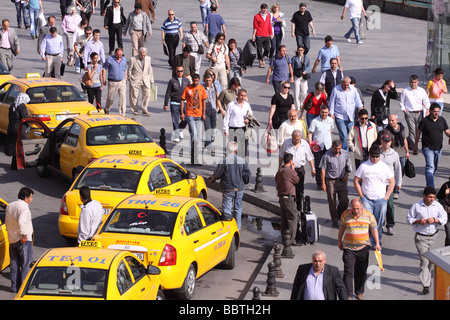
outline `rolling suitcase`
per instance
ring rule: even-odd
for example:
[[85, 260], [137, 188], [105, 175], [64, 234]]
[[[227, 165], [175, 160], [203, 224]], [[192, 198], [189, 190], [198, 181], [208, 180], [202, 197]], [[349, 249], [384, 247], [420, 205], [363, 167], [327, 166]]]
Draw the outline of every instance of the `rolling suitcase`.
[[304, 240], [305, 243], [312, 244], [318, 241], [319, 239], [319, 226], [316, 214], [315, 215], [313, 212], [303, 213], [302, 216], [302, 232]]
[[257, 54], [256, 47], [255, 41], [254, 43], [251, 39], [249, 40], [248, 40], [242, 52], [243, 58], [242, 56], [243, 63], [244, 61], [245, 66], [251, 66], [256, 58]]

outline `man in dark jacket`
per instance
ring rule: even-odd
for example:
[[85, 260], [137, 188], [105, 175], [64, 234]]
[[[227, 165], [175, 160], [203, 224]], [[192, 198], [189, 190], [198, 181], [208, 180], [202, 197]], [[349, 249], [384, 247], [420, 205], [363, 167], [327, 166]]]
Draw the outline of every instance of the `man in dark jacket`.
[[329, 265], [326, 265], [326, 256], [324, 252], [318, 249], [312, 256], [312, 263], [300, 265], [297, 270], [293, 285], [291, 296], [290, 300], [338, 300], [348, 300], [348, 295], [346, 289], [337, 267]]
[[[109, 55], [113, 55], [115, 49], [114, 42], [115, 44], [115, 39], [117, 36], [117, 42], [118, 48], [123, 48], [123, 43], [122, 39], [123, 29], [126, 23], [126, 18], [123, 12], [123, 6], [120, 5], [120, 0], [113, 0], [113, 6], [109, 6], [106, 11], [104, 19], [104, 28], [108, 30], [109, 38]], [[116, 14], [120, 12], [120, 16]]]
[[[213, 174], [209, 179], [210, 182], [220, 179], [220, 189], [223, 194], [223, 201], [222, 205], [224, 213], [232, 214], [236, 219], [239, 231], [241, 228], [242, 202], [244, 191], [244, 186], [249, 183], [251, 173], [248, 165], [245, 160], [237, 155], [238, 151], [238, 145], [236, 141], [231, 141], [228, 143], [227, 150], [228, 156], [222, 159], [217, 166]], [[233, 212], [233, 201], [234, 203], [234, 215]]]
[[26, 106], [30, 101], [30, 97], [25, 93], [20, 93], [15, 100], [11, 105], [9, 109], [9, 122], [7, 130], [7, 138], [5, 148], [5, 154], [8, 156], [13, 156], [11, 163], [11, 169], [17, 169], [16, 158], [16, 153], [15, 151], [19, 125], [22, 119], [28, 118], [28, 114]]
[[168, 111], [169, 107], [169, 99], [170, 101], [170, 109], [172, 121], [173, 128], [172, 141], [179, 142], [183, 137], [182, 131], [186, 126], [186, 121], [179, 122], [181, 113], [181, 97], [184, 90], [190, 83], [189, 79], [183, 76], [184, 70], [184, 66], [177, 66], [175, 70], [176, 74], [173, 78], [169, 80], [166, 91], [164, 102], [164, 111]]

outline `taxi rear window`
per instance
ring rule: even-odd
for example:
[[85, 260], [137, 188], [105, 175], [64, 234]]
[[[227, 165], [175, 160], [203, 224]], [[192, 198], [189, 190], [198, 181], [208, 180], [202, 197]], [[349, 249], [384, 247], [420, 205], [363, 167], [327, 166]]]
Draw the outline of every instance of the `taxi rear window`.
[[88, 186], [92, 190], [100, 190], [124, 192], [128, 192], [135, 193], [137, 189], [140, 177], [142, 172], [138, 171], [124, 169], [104, 168], [88, 168], [82, 173], [74, 189], [78, 189], [83, 186]]
[[109, 233], [114, 233], [137, 234], [157, 236], [171, 236], [172, 234], [177, 216], [177, 212], [169, 212], [157, 210], [135, 209], [115, 209], [102, 229], [102, 232]]
[[145, 129], [145, 128], [140, 125], [128, 124], [122, 124], [120, 125], [111, 125], [99, 126], [91, 128], [87, 130], [86, 139], [86, 145], [92, 146], [99, 145], [131, 144], [138, 143], [145, 143], [154, 142], [150, 136]]
[[74, 265], [69, 267], [37, 267], [34, 271], [26, 288], [24, 294], [29, 295], [60, 296], [66, 296], [98, 298], [105, 298], [108, 275], [108, 270], [89, 268], [81, 268]]
[[65, 85], [53, 85], [49, 86], [34, 87], [30, 88], [26, 91], [30, 98], [29, 104], [49, 103], [60, 102], [86, 101], [86, 100], [81, 93], [75, 86]]

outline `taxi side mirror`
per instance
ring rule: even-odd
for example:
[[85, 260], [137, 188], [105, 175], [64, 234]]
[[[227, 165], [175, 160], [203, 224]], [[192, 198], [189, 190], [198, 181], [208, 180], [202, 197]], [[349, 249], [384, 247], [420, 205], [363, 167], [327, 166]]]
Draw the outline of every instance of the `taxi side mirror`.
[[161, 271], [158, 267], [152, 265], [148, 265], [147, 270], [147, 274], [150, 275], [158, 275], [162, 272]]
[[193, 180], [197, 178], [197, 176], [194, 172], [190, 171], [188, 171], [187, 174], [187, 179], [191, 179]]
[[220, 217], [220, 220], [223, 221], [231, 221], [233, 220], [233, 216], [230, 214], [226, 213], [222, 213]]

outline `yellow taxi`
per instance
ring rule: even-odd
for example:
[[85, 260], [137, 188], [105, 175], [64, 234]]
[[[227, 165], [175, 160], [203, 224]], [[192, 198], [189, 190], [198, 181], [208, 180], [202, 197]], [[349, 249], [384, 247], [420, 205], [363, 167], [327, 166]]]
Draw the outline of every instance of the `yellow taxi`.
[[10, 73], [6, 67], [0, 62], [0, 85], [9, 80], [16, 79], [16, 77], [11, 74]]
[[105, 216], [122, 200], [134, 194], [157, 194], [207, 198], [207, 189], [204, 178], [186, 170], [171, 159], [148, 156], [127, 155], [108, 155], [90, 163], [80, 174], [62, 198], [59, 219], [59, 229], [62, 236], [68, 238], [77, 238], [77, 231], [82, 202], [80, 201], [79, 188], [87, 185], [91, 191], [91, 197], [103, 205]]
[[132, 252], [147, 265], [157, 266], [161, 271], [161, 286], [162, 290], [175, 289], [181, 299], [191, 299], [194, 295], [197, 279], [208, 271], [220, 264], [224, 269], [232, 269], [235, 265], [235, 252], [239, 248], [240, 234], [235, 220], [230, 214], [222, 214], [209, 202], [203, 199], [172, 196], [144, 195], [134, 195], [121, 202], [107, 218], [93, 239], [102, 243], [104, 248], [113, 249], [124, 249]]
[[141, 124], [134, 120], [120, 115], [103, 114], [93, 113], [63, 120], [53, 131], [38, 119], [25, 119], [19, 126], [18, 132], [23, 132], [25, 128], [31, 128], [27, 134], [18, 136], [16, 153], [18, 169], [35, 166], [39, 177], [49, 177], [53, 170], [72, 180], [82, 171], [84, 167], [94, 160], [108, 154], [144, 154], [158, 157], [165, 157], [164, 150], [154, 142], [150, 135]]
[[7, 232], [5, 222], [5, 214], [6, 208], [8, 204], [7, 202], [0, 198], [0, 271], [4, 270], [4, 269], [10, 265], [9, 248], [9, 244]]
[[145, 267], [134, 254], [128, 251], [112, 250], [93, 247], [76, 247], [72, 248], [57, 248], [46, 251], [33, 266], [16, 295], [14, 300], [138, 300], [147, 300], [164, 299], [164, 295], [160, 288], [159, 269], [153, 266]]
[[95, 107], [87, 101], [78, 89], [73, 85], [67, 82], [53, 78], [43, 78], [30, 77], [26, 78], [18, 78], [9, 80], [0, 85], [0, 133], [7, 134], [7, 129], [9, 121], [8, 115], [10, 106], [15, 100], [20, 93], [27, 93], [31, 100], [27, 105], [27, 110], [30, 117], [40, 119], [43, 123], [50, 128], [54, 128], [62, 121], [68, 118], [86, 114], [90, 111], [98, 111]]

